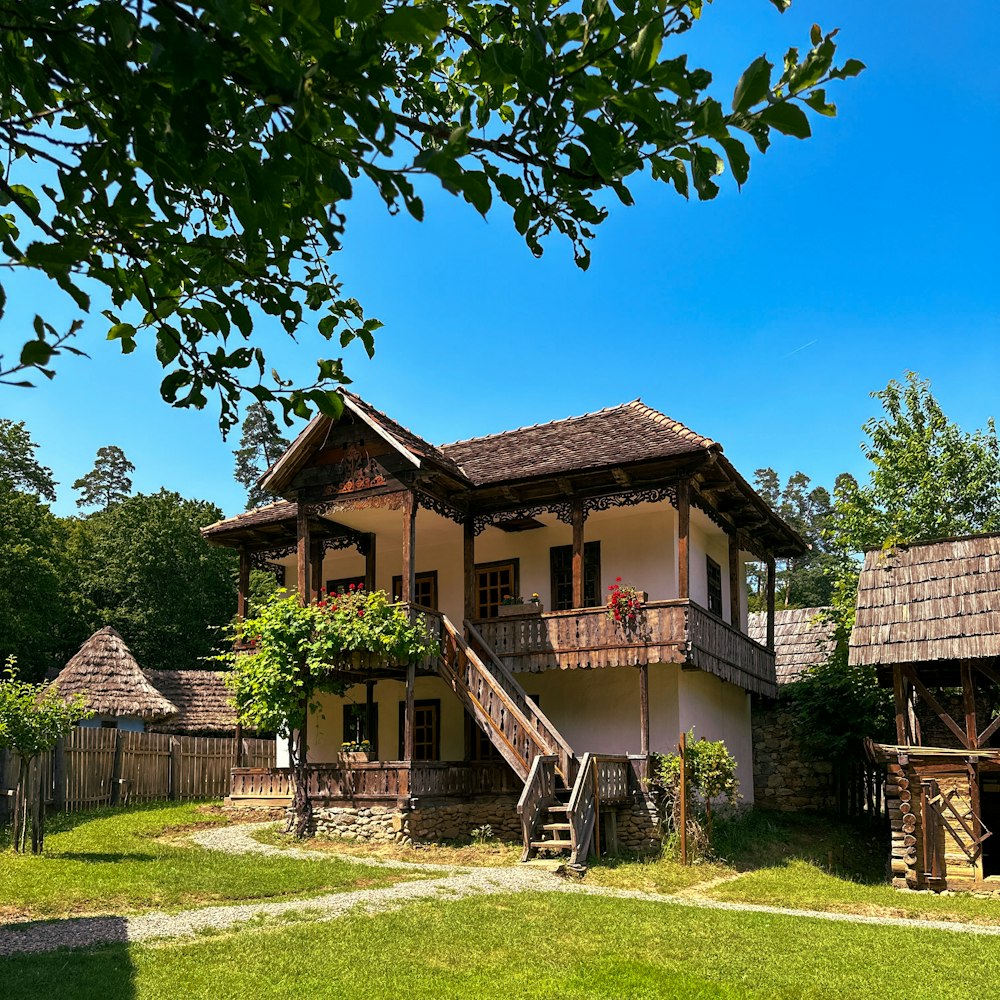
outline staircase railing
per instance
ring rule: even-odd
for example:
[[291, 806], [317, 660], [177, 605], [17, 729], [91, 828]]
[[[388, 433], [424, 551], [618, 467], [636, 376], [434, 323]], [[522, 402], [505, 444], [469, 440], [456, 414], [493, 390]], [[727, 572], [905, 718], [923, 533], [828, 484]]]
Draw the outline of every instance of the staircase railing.
[[593, 835], [597, 812], [597, 804], [593, 774], [593, 753], [584, 753], [568, 804], [567, 819], [570, 825], [571, 853], [570, 851], [570, 864], [582, 864], [588, 856]]
[[[489, 736], [493, 744], [522, 780], [526, 780], [530, 772], [532, 760], [539, 755], [561, 757], [569, 748], [550, 724], [540, 729], [536, 722], [537, 716], [525, 712], [521, 705], [531, 704], [519, 686], [513, 696], [509, 690], [509, 683], [503, 683], [470, 646], [448, 618], [442, 615], [441, 654], [438, 663], [438, 671], [471, 712], [476, 722]], [[508, 680], [516, 685], [511, 674]]]
[[533, 853], [531, 843], [535, 836], [539, 821], [547, 812], [548, 807], [555, 797], [556, 765], [559, 758], [555, 755], [539, 755], [534, 758], [517, 806], [517, 810], [521, 820], [523, 843], [522, 861], [527, 861]]
[[572, 784], [576, 776], [576, 761], [573, 749], [548, 719], [537, 704], [528, 697], [512, 672], [496, 654], [475, 626], [467, 619], [464, 624], [471, 638], [485, 658], [487, 667], [512, 700], [516, 703], [521, 712], [542, 735], [559, 759], [557, 766], [567, 784]]

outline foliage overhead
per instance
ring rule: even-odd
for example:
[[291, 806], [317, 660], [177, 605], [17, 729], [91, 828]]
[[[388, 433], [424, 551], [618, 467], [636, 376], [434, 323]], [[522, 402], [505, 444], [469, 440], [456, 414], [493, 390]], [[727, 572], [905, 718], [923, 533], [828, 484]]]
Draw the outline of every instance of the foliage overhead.
[[73, 483], [73, 489], [82, 492], [76, 503], [79, 508], [98, 507], [105, 509], [127, 497], [132, 491], [132, 481], [128, 474], [135, 471], [135, 467], [127, 458], [121, 448], [114, 446], [106, 446], [98, 449], [93, 469]]
[[[774, 130], [800, 139], [811, 135], [810, 114], [833, 116], [825, 86], [864, 69], [856, 59], [837, 65], [834, 35], [813, 27], [807, 52], [789, 49], [777, 67], [762, 54], [743, 72], [728, 107], [709, 93], [712, 73], [691, 65], [676, 40], [696, 24], [705, 0], [585, 0], [570, 7], [561, 0], [525, 4], [379, 0], [279, 0], [271, 5], [225, 0], [0, 0], [0, 127], [7, 150], [0, 176], [0, 251], [6, 267], [40, 272], [70, 296], [82, 318], [96, 294], [108, 335], [126, 353], [147, 342], [165, 370], [160, 393], [174, 405], [201, 407], [215, 393], [224, 430], [235, 424], [241, 392], [304, 417], [313, 406], [337, 416], [339, 400], [325, 388], [347, 380], [339, 358], [319, 359], [316, 384], [298, 389], [271, 370], [253, 325], [262, 313], [294, 337], [309, 329], [344, 347], [357, 337], [371, 355], [377, 326], [329, 269], [331, 254], [342, 247], [346, 207], [361, 183], [373, 186], [391, 213], [425, 214], [417, 184], [426, 176], [485, 216], [500, 201], [535, 255], [551, 233], [567, 237], [580, 267], [589, 265], [589, 242], [606, 215], [609, 195], [632, 205], [630, 186], [643, 171], [684, 195], [714, 198], [726, 161], [738, 186], [748, 179], [751, 146], [764, 153]], [[0, 363], [0, 381], [29, 384], [28, 374], [53, 375], [53, 358], [62, 352], [82, 353], [71, 342], [83, 319], [62, 330], [40, 314], [18, 355]], [[769, 0], [782, 11], [791, 0]]]
[[155, 668], [198, 668], [213, 651], [218, 639], [218, 631], [236, 612], [236, 561], [233, 551], [207, 545], [199, 530], [222, 517], [218, 507], [205, 501], [189, 500], [163, 489], [156, 494], [131, 496], [72, 524], [70, 547], [73, 577], [72, 589], [84, 636], [107, 624], [126, 635], [140, 665]]
[[272, 466], [288, 447], [290, 443], [280, 432], [273, 414], [263, 402], [254, 402], [247, 409], [242, 425], [239, 447], [234, 450], [235, 465], [234, 474], [236, 480], [248, 490], [246, 510], [256, 508], [277, 498], [275, 494], [269, 493], [260, 486], [258, 481], [265, 471]]
[[839, 548], [856, 554], [869, 549], [948, 536], [1000, 530], [1000, 447], [992, 417], [984, 430], [965, 432], [945, 415], [931, 391], [930, 382], [908, 370], [902, 383], [892, 379], [884, 389], [871, 395], [883, 405], [884, 414], [870, 419], [862, 426], [869, 440], [860, 446], [871, 466], [866, 484], [845, 476], [838, 482], [832, 535]]
[[23, 492], [33, 494], [50, 502], [56, 502], [55, 483], [51, 469], [40, 464], [34, 455], [38, 445], [33, 441], [23, 421], [17, 422], [3, 417], [0, 421], [0, 483]]

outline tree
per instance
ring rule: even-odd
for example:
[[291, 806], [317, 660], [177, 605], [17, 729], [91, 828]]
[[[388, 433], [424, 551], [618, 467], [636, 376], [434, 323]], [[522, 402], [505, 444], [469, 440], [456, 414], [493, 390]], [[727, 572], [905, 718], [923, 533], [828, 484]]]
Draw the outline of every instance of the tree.
[[[755, 489], [768, 503], [811, 547], [803, 556], [785, 558], [778, 562], [776, 577], [776, 600], [786, 608], [827, 606], [830, 602], [839, 558], [830, 548], [828, 536], [832, 514], [832, 500], [828, 490], [821, 486], [811, 487], [811, 478], [799, 470], [791, 475], [783, 486], [777, 473], [771, 467], [755, 471]], [[758, 563], [752, 571], [751, 610], [762, 610], [765, 600], [766, 570]]]
[[248, 490], [247, 510], [255, 508], [276, 498], [274, 494], [267, 492], [258, 485], [258, 481], [263, 474], [281, 455], [289, 446], [288, 440], [280, 433], [273, 415], [264, 403], [256, 402], [248, 407], [243, 423], [239, 447], [234, 451], [236, 480]]
[[236, 560], [233, 551], [207, 545], [199, 529], [222, 518], [221, 510], [209, 502], [185, 499], [173, 492], [162, 490], [152, 495], [136, 494], [72, 524], [70, 555], [73, 576], [71, 590], [86, 635], [107, 624], [124, 634], [142, 666], [198, 669], [215, 648], [222, 628], [236, 612]]
[[83, 694], [64, 699], [54, 688], [29, 683], [18, 678], [15, 672], [15, 658], [9, 657], [4, 677], [0, 682], [0, 748], [6, 748], [18, 756], [18, 767], [13, 806], [13, 850], [23, 852], [26, 848], [30, 813], [31, 853], [41, 854], [44, 843], [44, 797], [42, 793], [41, 768], [37, 766], [37, 759], [41, 754], [53, 749], [59, 739], [67, 735], [78, 722], [89, 715]]
[[94, 467], [91, 471], [73, 483], [73, 490], [81, 490], [81, 495], [77, 500], [77, 506], [82, 508], [96, 506], [105, 509], [127, 497], [132, 491], [132, 482], [128, 474], [135, 471], [135, 467], [126, 457], [122, 449], [116, 446], [106, 446], [98, 449]]
[[4, 418], [0, 422], [0, 483], [5, 483], [14, 489], [33, 494], [53, 503], [56, 499], [55, 486], [51, 469], [40, 464], [35, 457], [37, 445], [31, 438], [23, 421], [17, 422]]
[[[697, 24], [705, 0], [654, 0], [511, 3], [399, 2], [392, 0], [257, 4], [236, 0], [0, 0], [0, 71], [5, 84], [0, 126], [8, 151], [0, 181], [0, 248], [6, 268], [35, 270], [57, 284], [85, 316], [96, 288], [109, 337], [128, 353], [147, 340], [165, 371], [160, 393], [173, 405], [202, 407], [215, 393], [224, 430], [234, 425], [241, 391], [303, 417], [313, 405], [336, 416], [341, 403], [326, 387], [347, 380], [340, 359], [320, 359], [315, 385], [297, 389], [269, 370], [254, 324], [261, 314], [275, 318], [290, 336], [309, 328], [343, 346], [358, 337], [371, 354], [377, 327], [329, 269], [331, 254], [343, 246], [347, 205], [360, 182], [373, 186], [391, 213], [425, 214], [416, 182], [429, 178], [485, 216], [501, 200], [534, 255], [552, 233], [569, 239], [578, 265], [587, 267], [595, 229], [606, 217], [608, 196], [632, 205], [629, 183], [641, 173], [705, 200], [715, 196], [725, 160], [738, 186], [748, 180], [748, 140], [763, 154], [774, 131], [804, 139], [810, 135], [809, 114], [834, 115], [825, 86], [864, 69], [856, 59], [837, 65], [834, 37], [813, 26], [809, 51], [788, 50], [778, 71], [764, 55], [754, 60], [739, 80], [728, 110], [710, 92], [712, 73], [690, 65], [676, 41]], [[0, 378], [16, 383], [17, 373], [53, 375], [52, 359], [72, 346], [82, 318], [59, 330], [40, 314], [18, 357], [0, 365]], [[782, 11], [791, 0], [769, 0]]]
[[23, 673], [31, 677], [42, 677], [47, 669], [64, 665], [78, 638], [78, 626], [67, 583], [72, 569], [67, 555], [65, 526], [39, 498], [11, 488], [9, 484], [0, 481], [0, 660], [16, 655]]
[[868, 549], [949, 536], [1000, 530], [1000, 447], [992, 417], [987, 422], [986, 429], [967, 433], [946, 416], [931, 392], [930, 382], [907, 370], [903, 383], [892, 379], [884, 389], [871, 395], [883, 405], [884, 413], [867, 421], [862, 427], [870, 440], [861, 447], [871, 467], [864, 485], [846, 476], [837, 485], [832, 539], [845, 552], [860, 553]]

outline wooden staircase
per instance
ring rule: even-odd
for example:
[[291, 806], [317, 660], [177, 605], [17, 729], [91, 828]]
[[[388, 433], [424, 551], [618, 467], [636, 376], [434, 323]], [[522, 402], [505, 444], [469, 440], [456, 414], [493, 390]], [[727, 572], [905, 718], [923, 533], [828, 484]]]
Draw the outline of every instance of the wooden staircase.
[[[572, 829], [569, 814], [569, 801], [572, 790], [559, 781], [558, 775], [553, 798], [545, 805], [543, 819], [549, 820], [540, 824], [529, 835], [528, 845], [531, 853], [542, 851], [568, 853], [573, 848]], [[532, 839], [537, 835], [539, 839]]]

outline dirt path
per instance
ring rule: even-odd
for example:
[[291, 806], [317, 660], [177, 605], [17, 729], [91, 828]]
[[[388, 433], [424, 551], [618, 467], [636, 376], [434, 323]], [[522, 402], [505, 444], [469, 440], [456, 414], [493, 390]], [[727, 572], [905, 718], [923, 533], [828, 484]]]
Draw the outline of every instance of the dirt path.
[[[270, 923], [301, 919], [334, 920], [355, 909], [370, 913], [399, 908], [412, 901], [431, 899], [451, 900], [479, 895], [496, 895], [526, 892], [554, 892], [644, 901], [652, 905], [675, 906], [786, 916], [817, 920], [1000, 937], [1000, 927], [945, 921], [804, 910], [758, 904], [716, 901], [698, 894], [713, 886], [731, 880], [728, 876], [681, 890], [671, 895], [588, 885], [528, 866], [475, 868], [344, 855], [344, 859], [378, 868], [398, 868], [441, 873], [435, 877], [378, 889], [356, 890], [304, 899], [203, 907], [170, 914], [157, 912], [124, 918], [112, 916], [0, 925], [0, 957], [21, 953], [47, 952], [61, 948], [83, 948], [104, 944], [190, 938], [212, 932], [222, 932], [254, 921]], [[339, 855], [296, 848], [281, 848], [259, 842], [252, 834], [268, 823], [201, 830], [190, 837], [201, 846], [234, 854], [254, 853], [328, 859]]]

